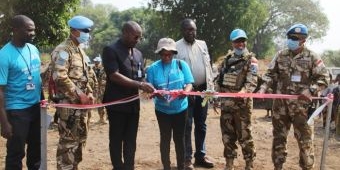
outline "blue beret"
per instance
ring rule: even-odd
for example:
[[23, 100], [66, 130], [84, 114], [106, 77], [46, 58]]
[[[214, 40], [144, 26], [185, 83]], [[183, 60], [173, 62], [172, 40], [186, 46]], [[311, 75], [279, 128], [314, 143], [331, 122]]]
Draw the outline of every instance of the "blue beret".
[[69, 27], [77, 29], [87, 29], [93, 26], [93, 21], [86, 17], [82, 16], [74, 16], [73, 18], [68, 21], [68, 23]]
[[292, 26], [288, 29], [287, 34], [288, 35], [293, 34], [308, 35], [308, 29], [305, 25], [301, 24], [296, 24]]

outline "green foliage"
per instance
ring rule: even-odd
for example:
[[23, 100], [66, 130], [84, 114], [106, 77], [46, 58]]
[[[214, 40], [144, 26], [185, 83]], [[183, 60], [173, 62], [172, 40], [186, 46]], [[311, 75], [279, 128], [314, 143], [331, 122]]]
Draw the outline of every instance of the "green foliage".
[[154, 53], [158, 40], [166, 35], [162, 29], [160, 29], [161, 21], [160, 17], [159, 12], [152, 10], [140, 8], [132, 8], [121, 12], [112, 6], [108, 5], [94, 5], [89, 1], [82, 1], [82, 8], [76, 13], [88, 17], [94, 21], [93, 31], [91, 32], [92, 38], [90, 42], [90, 48], [86, 49], [86, 52], [89, 57], [92, 58], [101, 54], [104, 46], [112, 43], [117, 40], [120, 36], [123, 23], [127, 21], [131, 20], [135, 21], [140, 24], [143, 29], [143, 39], [137, 46], [143, 53], [144, 58], [154, 60], [158, 59]]
[[[264, 23], [266, 18], [268, 17], [268, 12], [266, 8], [263, 4], [256, 0], [253, 1], [250, 1], [250, 5], [249, 6], [244, 13], [240, 16], [240, 20], [236, 23], [240, 26], [239, 27], [245, 30], [249, 39], [248, 40], [248, 48], [252, 49], [257, 42], [256, 38], [258, 34], [257, 30], [260, 29], [261, 23]], [[264, 53], [259, 53], [255, 52], [257, 58], [264, 58]], [[263, 49], [269, 50], [271, 48], [270, 47], [265, 46], [270, 44], [263, 44], [265, 45]], [[271, 36], [272, 35], [267, 35], [267, 37]]]
[[144, 30], [143, 36], [143, 40], [138, 44], [138, 48], [142, 51], [145, 58], [155, 60], [159, 58], [154, 53], [158, 40], [163, 37], [169, 37], [177, 40], [181, 38], [180, 27], [180, 22], [185, 18], [191, 18], [196, 21], [197, 29], [197, 38], [206, 41], [210, 52], [214, 60], [219, 56], [224, 55], [231, 46], [229, 38], [229, 34], [233, 29], [238, 28], [244, 29], [248, 36], [248, 48], [252, 51], [256, 53], [258, 58], [265, 58], [275, 53], [277, 45], [285, 39], [285, 33], [287, 28], [295, 23], [302, 23], [308, 26], [311, 40], [318, 39], [324, 36], [328, 27], [329, 22], [327, 18], [320, 8], [319, 0], [297, 0], [288, 2], [284, 0], [240, 0], [236, 1], [216, 0], [212, 1], [202, 0], [149, 0], [149, 8], [134, 8], [120, 12], [117, 8], [109, 5], [95, 5], [89, 0], [0, 0], [0, 16], [4, 13], [4, 17], [0, 19], [0, 47], [10, 39], [10, 20], [14, 15], [23, 14], [32, 18], [36, 25], [36, 32], [37, 36], [35, 42], [43, 52], [49, 53], [54, 47], [65, 39], [69, 33], [67, 22], [73, 15], [80, 14], [86, 16], [92, 19], [95, 24], [91, 33], [92, 39], [87, 53], [91, 58], [100, 54], [104, 46], [113, 42], [120, 37], [122, 24], [126, 21], [133, 20], [139, 23]]
[[149, 6], [154, 9], [160, 9], [160, 13], [161, 13], [164, 24], [162, 29], [166, 29], [169, 34], [171, 38], [177, 39], [181, 38], [180, 31], [180, 22], [185, 18], [191, 18], [196, 20], [197, 30], [197, 38], [202, 39], [206, 41], [211, 55], [215, 58], [221, 54], [227, 52], [226, 45], [229, 41], [229, 33], [234, 29], [240, 27], [239, 22], [244, 22], [245, 24], [248, 17], [240, 18], [244, 13], [246, 13], [248, 8], [251, 4], [253, 0], [244, 0], [234, 1], [216, 0], [212, 1], [200, 0], [179, 0], [175, 1], [169, 0], [152, 0]]
[[322, 56], [323, 60], [324, 61], [326, 66], [329, 67], [340, 67], [340, 50], [332, 51], [333, 50], [328, 50], [324, 52], [323, 52]]
[[[261, 56], [265, 56], [270, 54], [270, 51], [273, 51], [274, 47], [274, 40], [278, 42], [282, 41], [285, 37], [286, 30], [292, 25], [298, 23], [302, 23], [306, 25], [309, 29], [309, 37], [312, 39], [318, 39], [326, 35], [326, 32], [328, 28], [329, 22], [326, 15], [322, 11], [318, 0], [296, 0], [292, 1], [280, 0], [257, 0], [264, 4], [268, 13], [266, 18], [257, 31], [252, 51], [256, 53]], [[277, 44], [281, 46], [283, 44]]]
[[12, 17], [19, 14], [23, 14], [28, 16], [35, 22], [36, 30], [36, 36], [35, 43], [40, 47], [47, 47], [56, 45], [63, 41], [68, 34], [68, 29], [67, 22], [74, 14], [74, 12], [79, 5], [80, 0], [43, 0], [45, 1], [37, 0], [2, 0], [0, 4], [0, 10], [4, 14], [4, 18], [1, 22], [0, 29], [1, 34], [0, 39], [0, 46], [4, 45], [10, 38], [11, 29], [10, 26], [10, 22]]
[[104, 46], [110, 44], [114, 38], [118, 36], [119, 32], [118, 28], [111, 22], [110, 21], [109, 16], [110, 18], [111, 13], [115, 13], [119, 10], [108, 4], [104, 5], [100, 4], [101, 5], [96, 5], [94, 6], [90, 1], [88, 2], [84, 1], [82, 2], [82, 6], [80, 9], [77, 13], [78, 15], [82, 15], [87, 17], [94, 21], [94, 26], [93, 26], [91, 34], [92, 38], [90, 42], [90, 48], [86, 49], [86, 51], [87, 55], [91, 58], [93, 58], [97, 56], [102, 53], [102, 50]]
[[151, 0], [149, 6], [154, 9], [159, 10], [162, 15], [163, 25], [162, 29], [166, 29], [170, 36], [176, 38], [180, 38], [179, 27], [179, 22], [184, 18], [188, 17], [196, 20], [198, 38], [206, 41], [210, 52], [215, 59], [227, 51], [226, 47], [230, 49], [229, 34], [233, 29], [238, 28], [244, 29], [247, 33], [249, 39], [248, 42], [250, 49], [257, 54], [258, 58], [264, 58], [265, 56], [272, 55], [275, 51], [276, 44], [284, 39], [286, 29], [294, 23], [304, 23], [310, 30], [310, 37], [313, 39], [318, 39], [325, 35], [328, 27], [328, 20], [325, 14], [321, 11], [319, 2], [314, 0], [297, 0], [293, 1], [279, 0], [242, 0], [236, 1], [216, 0], [212, 1], [200, 0]]
[[132, 20], [140, 24], [143, 30], [143, 38], [141, 42], [137, 45], [137, 48], [141, 50], [143, 53], [144, 58], [147, 59], [155, 60], [158, 58], [157, 57], [154, 53], [158, 40], [166, 35], [163, 31], [163, 29], [160, 29], [160, 23], [156, 21], [160, 21], [160, 16], [157, 11], [149, 10], [150, 9], [137, 8], [133, 8], [121, 12], [117, 11], [115, 11], [110, 14], [110, 18], [109, 20], [110, 24], [114, 26], [117, 31], [119, 31], [119, 34], [112, 38], [111, 42], [112, 42], [120, 36], [122, 26], [123, 26], [124, 22]]

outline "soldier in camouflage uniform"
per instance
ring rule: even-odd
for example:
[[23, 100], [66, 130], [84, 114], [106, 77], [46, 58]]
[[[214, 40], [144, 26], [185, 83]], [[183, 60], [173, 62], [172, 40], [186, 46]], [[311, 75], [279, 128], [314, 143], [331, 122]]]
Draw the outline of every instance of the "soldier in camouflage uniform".
[[[90, 63], [90, 61], [89, 57], [87, 57], [88, 59], [88, 63], [87, 61], [88, 67], [88, 82], [90, 86], [93, 90], [93, 94], [96, 99], [96, 96], [95, 95], [98, 88], [98, 80], [95, 73], [93, 69], [93, 67]], [[92, 118], [92, 110], [94, 109], [89, 109], [88, 111], [88, 115], [87, 124], [89, 127], [91, 116]]]
[[[89, 76], [87, 63], [85, 61], [86, 55], [79, 45], [82, 44], [87, 43], [90, 37], [89, 33], [94, 21], [82, 16], [75, 16], [67, 22], [70, 27], [70, 35], [68, 39], [56, 47], [52, 54], [52, 76], [57, 88], [57, 96], [61, 96], [60, 103], [83, 104], [92, 104], [94, 99], [92, 93], [92, 89], [89, 83]], [[82, 148], [86, 141], [88, 128], [87, 130], [86, 118], [87, 110], [60, 108], [58, 129], [60, 137], [57, 152], [57, 170], [74, 170], [78, 169], [78, 165], [82, 159]]]
[[[287, 44], [288, 48], [278, 52], [274, 57], [268, 67], [267, 73], [263, 76], [264, 82], [261, 86], [259, 93], [265, 93], [268, 88], [275, 86], [278, 86], [275, 93], [279, 94], [300, 95], [299, 100], [287, 99], [275, 99], [273, 105], [273, 114], [272, 118], [273, 130], [272, 160], [274, 164], [275, 170], [279, 170], [283, 169], [283, 164], [286, 160], [287, 152], [287, 137], [292, 124], [294, 128], [294, 135], [297, 140], [300, 152], [299, 154], [300, 158], [299, 163], [300, 167], [304, 170], [308, 170], [313, 169], [314, 163], [313, 135], [314, 127], [307, 124], [308, 116], [308, 109], [312, 103], [310, 99], [311, 95], [316, 95], [320, 85], [328, 86], [329, 80], [329, 75], [321, 58], [316, 54], [304, 46], [304, 44], [308, 35], [308, 30], [306, 26], [302, 24], [295, 24], [287, 30]], [[273, 84], [273, 80], [277, 80], [277, 84]]]
[[[251, 119], [253, 104], [252, 98], [221, 98], [221, 112], [220, 123], [224, 148], [224, 156], [226, 159], [226, 170], [230, 170], [234, 169], [233, 162], [237, 155], [237, 147], [236, 142], [238, 141], [242, 149], [243, 156], [246, 163], [245, 169], [248, 170], [253, 169], [253, 162], [256, 156], [254, 143], [251, 132]], [[232, 44], [233, 50], [229, 50], [229, 51], [222, 64], [219, 69], [219, 76], [217, 86], [219, 92], [238, 93], [252, 93], [255, 89], [257, 85], [257, 60], [254, 54], [248, 51], [246, 47], [247, 41], [246, 33], [240, 29], [236, 29], [231, 32], [230, 37]]]
[[[103, 95], [105, 90], [106, 82], [106, 75], [104, 69], [104, 68], [101, 63], [102, 60], [101, 57], [97, 57], [93, 59], [93, 60], [95, 64], [94, 68], [93, 68], [97, 78], [98, 82], [98, 87], [96, 91], [95, 96], [97, 100], [96, 102], [98, 103], [102, 103]], [[104, 117], [105, 113], [104, 107], [100, 107], [99, 109], [98, 107], [98, 113], [100, 118], [98, 122], [98, 123], [105, 124], [106, 124]]]

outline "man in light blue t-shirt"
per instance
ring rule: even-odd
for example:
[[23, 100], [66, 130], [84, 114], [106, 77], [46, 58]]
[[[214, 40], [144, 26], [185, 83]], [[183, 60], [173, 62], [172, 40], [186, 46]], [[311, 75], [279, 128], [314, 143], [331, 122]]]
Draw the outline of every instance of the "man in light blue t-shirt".
[[13, 36], [10, 42], [7, 43], [0, 51], [0, 114], [1, 136], [7, 139], [7, 152], [5, 170], [22, 170], [22, 160], [25, 154], [25, 145], [27, 144], [27, 160], [26, 164], [28, 169], [33, 170], [38, 170], [40, 166], [40, 105], [41, 89], [40, 66], [40, 54], [38, 50], [34, 45], [30, 44], [35, 36], [35, 24], [31, 19], [23, 15], [17, 15], [12, 19]]

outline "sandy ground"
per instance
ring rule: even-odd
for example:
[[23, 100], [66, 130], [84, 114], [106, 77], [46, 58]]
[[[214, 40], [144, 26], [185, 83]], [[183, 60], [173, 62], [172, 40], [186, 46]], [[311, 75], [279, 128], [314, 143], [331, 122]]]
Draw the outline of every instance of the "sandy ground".
[[[159, 131], [152, 101], [143, 101], [141, 108], [141, 116], [137, 142], [136, 163], [136, 170], [162, 170], [162, 165], [160, 160], [159, 141]], [[84, 150], [83, 161], [79, 164], [79, 169], [84, 170], [107, 170], [112, 169], [109, 155], [108, 144], [108, 124], [103, 125], [97, 124], [98, 116], [95, 111], [93, 111], [88, 140]], [[253, 119], [253, 134], [257, 151], [257, 155], [254, 169], [259, 170], [264, 170], [273, 169], [271, 158], [272, 130], [272, 125], [270, 119], [265, 118], [265, 110], [254, 110]], [[225, 165], [223, 154], [223, 147], [221, 139], [221, 134], [219, 124], [219, 115], [217, 115], [210, 109], [207, 121], [208, 128], [206, 143], [208, 155], [216, 163], [213, 169], [222, 170]], [[340, 143], [333, 139], [333, 132], [331, 135], [327, 151], [326, 164], [325, 169], [330, 170], [340, 170], [340, 165], [339, 157], [340, 153]], [[298, 165], [298, 150], [296, 141], [291, 130], [289, 135], [288, 150], [288, 156], [287, 161], [284, 165], [284, 169], [291, 170], [300, 169]], [[58, 134], [56, 130], [50, 129], [48, 132], [48, 154], [47, 152], [48, 170], [56, 169], [56, 161], [55, 157], [58, 139]], [[315, 148], [315, 169], [320, 169], [320, 164], [323, 141], [323, 132], [321, 120], [315, 121], [315, 140], [314, 144]], [[6, 151], [5, 142], [4, 138], [0, 138], [0, 170], [4, 169], [4, 162]], [[235, 163], [237, 169], [244, 169], [244, 162], [240, 148], [238, 158]], [[172, 168], [176, 166], [174, 147], [172, 142], [171, 149]], [[203, 168], [195, 168], [200, 170]]]

